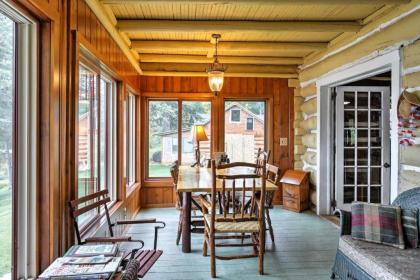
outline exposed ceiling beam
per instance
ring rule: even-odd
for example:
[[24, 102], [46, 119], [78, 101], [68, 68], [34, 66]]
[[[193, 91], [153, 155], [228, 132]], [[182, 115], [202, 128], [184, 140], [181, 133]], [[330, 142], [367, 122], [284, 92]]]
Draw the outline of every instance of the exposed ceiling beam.
[[[298, 78], [298, 74], [287, 74], [265, 73], [225, 73], [225, 77], [249, 77], [270, 78]], [[182, 76], [203, 77], [207, 77], [207, 73], [203, 72], [185, 72], [165, 71], [143, 71], [143, 76]]]
[[279, 22], [273, 21], [200, 21], [175, 20], [118, 20], [117, 26], [121, 32], [181, 32], [193, 32], [216, 33], [232, 33], [236, 32], [267, 33], [277, 33], [286, 31], [299, 32], [355, 32], [359, 31], [361, 27], [360, 23], [352, 21], [284, 21]]
[[[270, 54], [273, 56], [279, 56], [283, 53], [300, 53], [307, 54], [311, 52], [323, 50], [327, 47], [327, 43], [290, 43], [256, 42], [220, 42], [218, 48], [219, 52], [222, 54], [225, 52], [234, 52], [238, 57], [242, 53], [258, 53], [258, 56], [269, 56]], [[214, 50], [214, 45], [208, 42], [198, 41], [150, 41], [132, 40], [131, 48], [141, 53], [175, 53], [180, 50], [185, 50], [195, 52], [207, 53]]]
[[[227, 66], [225, 73], [261, 73], [284, 74], [297, 74], [297, 66], [273, 65], [246, 65], [232, 64]], [[143, 71], [158, 71], [181, 72], [201, 72], [206, 73], [206, 69], [208, 68], [208, 64], [197, 64], [175, 63], [142, 63], [141, 66]]]
[[102, 4], [97, 0], [86, 0], [86, 2], [91, 9], [108, 32], [126, 56], [136, 71], [140, 74], [142, 74], [142, 71], [138, 62], [138, 58], [136, 54], [132, 53], [124, 40], [121, 35], [116, 29], [114, 24], [105, 11]]
[[[341, 5], [350, 5], [354, 4], [371, 5], [400, 4], [410, 3], [410, 0], [259, 0], [257, 5]], [[257, 1], [253, 0], [209, 0], [194, 0], [193, 2], [190, 0], [141, 0], [143, 1], [135, 0], [101, 0], [101, 2], [105, 4], [116, 5], [139, 4], [139, 3], [156, 4], [156, 3], [163, 4], [171, 4], [175, 3], [184, 4], [191, 4], [191, 3], [203, 5], [203, 4], [212, 5], [243, 5], [248, 4], [255, 5]]]
[[[258, 57], [236, 56], [219, 56], [219, 62], [227, 64], [248, 64], [283, 65], [298, 65], [303, 64], [303, 58], [295, 57]], [[149, 54], [140, 54], [140, 62], [153, 63], [169, 62], [170, 63], [213, 63], [213, 58], [205, 56], [193, 55], [171, 55]]]

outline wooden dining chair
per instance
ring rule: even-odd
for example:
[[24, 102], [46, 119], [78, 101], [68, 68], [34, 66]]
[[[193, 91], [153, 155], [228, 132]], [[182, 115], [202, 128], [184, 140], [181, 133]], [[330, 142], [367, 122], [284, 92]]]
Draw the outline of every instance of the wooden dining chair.
[[[182, 220], [183, 198], [182, 193], [177, 190], [179, 170], [179, 164], [176, 160], [170, 167], [171, 178], [172, 176], [174, 190], [176, 194], [176, 198], [175, 207], [179, 212], [179, 216], [177, 232], [176, 241], [176, 245], [179, 245], [180, 240], [182, 231], [182, 224], [183, 218]], [[191, 224], [193, 227], [190, 232], [197, 233], [204, 233], [204, 219], [202, 215], [196, 215], [196, 214], [191, 217]], [[196, 195], [192, 195], [192, 201], [191, 199], [192, 205], [191, 209], [195, 214], [197, 211], [201, 213], [202, 211], [201, 205], [199, 203], [200, 198]]]
[[[211, 272], [212, 278], [216, 277], [216, 258], [222, 260], [230, 260], [242, 258], [259, 257], [259, 273], [264, 274], [265, 231], [265, 217], [264, 204], [266, 192], [265, 160], [260, 165], [252, 163], [245, 163], [239, 162], [221, 165], [216, 166], [215, 160], [212, 160], [212, 183], [211, 200], [209, 203], [203, 196], [201, 201], [203, 208], [205, 227], [203, 246], [203, 256], [207, 256], [207, 248], [210, 247]], [[253, 253], [245, 255], [221, 256], [216, 255], [215, 247], [228, 247], [230, 246], [234, 247], [245, 246], [253, 246]], [[239, 239], [243, 239], [243, 234], [250, 235], [251, 243], [226, 243], [216, 244], [216, 240]], [[246, 213], [245, 204], [245, 194], [248, 188], [252, 193], [252, 197], [251, 208], [258, 210]], [[216, 193], [220, 190], [222, 202], [222, 214], [216, 214], [217, 203], [216, 198]], [[235, 203], [237, 193], [241, 194], [242, 200], [242, 204]], [[263, 171], [261, 175], [252, 172], [254, 168], [262, 168]], [[239, 169], [242, 174], [235, 174], [235, 172], [230, 172], [231, 168]], [[257, 180], [260, 180], [260, 188], [257, 190]], [[217, 189], [218, 183], [222, 187]], [[246, 169], [251, 170], [246, 173]]]
[[[267, 225], [266, 228], [269, 232], [271, 240], [274, 244], [274, 233], [271, 221], [270, 212], [270, 211], [273, 207], [273, 204], [274, 192], [267, 192], [265, 202], [265, 216]], [[267, 181], [269, 181], [277, 186], [280, 186], [281, 172], [279, 167], [270, 164], [266, 164], [266, 175]]]
[[267, 161], [265, 162], [269, 162], [270, 157], [271, 153], [271, 150], [266, 151], [261, 148], [258, 148], [257, 155], [256, 154], [256, 159], [263, 159], [263, 158]]

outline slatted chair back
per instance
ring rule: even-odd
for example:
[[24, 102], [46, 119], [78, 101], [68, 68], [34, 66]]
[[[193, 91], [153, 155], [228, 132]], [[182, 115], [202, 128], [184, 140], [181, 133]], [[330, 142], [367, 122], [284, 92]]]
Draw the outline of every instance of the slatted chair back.
[[278, 167], [267, 163], [266, 166], [266, 174], [267, 180], [271, 182], [276, 185], [278, 185], [280, 184], [281, 174], [280, 168]]
[[[262, 166], [263, 161], [268, 162], [271, 152], [270, 150], [266, 151], [265, 151], [260, 148], [259, 148], [257, 153], [256, 160], [257, 161], [255, 161], [257, 165]], [[256, 168], [254, 172], [260, 175], [262, 174], [262, 168]]]
[[[281, 173], [281, 171], [279, 167], [270, 164], [266, 164], [266, 175], [267, 181], [268, 181], [278, 186], [280, 185]], [[272, 202], [273, 202], [274, 194], [273, 192], [269, 192], [266, 196], [266, 207], [272, 208], [273, 207]]]
[[[211, 197], [211, 221], [213, 226], [216, 219], [216, 195], [219, 191], [221, 199], [221, 210], [222, 218], [217, 219], [218, 222], [223, 222], [234, 221], [239, 222], [243, 221], [256, 220], [255, 216], [251, 215], [254, 211], [247, 212], [245, 198], [247, 193], [251, 193], [251, 208], [258, 207], [258, 213], [260, 213], [258, 220], [264, 221], [264, 203], [260, 202], [265, 201], [266, 191], [266, 173], [265, 160], [261, 161], [261, 165], [252, 163], [238, 162], [221, 165], [216, 165], [215, 160], [212, 160], [212, 180], [213, 178]], [[262, 174], [253, 173], [252, 169], [260, 168], [263, 170]], [[236, 194], [240, 194], [242, 200], [241, 203], [236, 203]], [[260, 180], [261, 187], [257, 190], [257, 180]], [[221, 190], [216, 189], [219, 181], [221, 184]], [[251, 191], [249, 191], [249, 187], [251, 187]], [[232, 207], [230, 212], [230, 206]], [[236, 170], [232, 172], [235, 168]]]
[[271, 150], [265, 151], [261, 148], [259, 148], [257, 152], [256, 159], [263, 158], [265, 158], [266, 162], [269, 162], [270, 157], [271, 153]]
[[171, 176], [173, 180], [173, 184], [174, 190], [177, 196], [176, 203], [175, 205], [177, 209], [181, 209], [182, 207], [182, 195], [181, 193], [177, 191], [177, 185], [178, 181], [179, 167], [178, 160], [177, 160], [171, 165], [170, 170]]
[[78, 221], [78, 217], [86, 213], [95, 209], [99, 210], [102, 206], [104, 209], [109, 231], [110, 236], [113, 238], [114, 234], [108, 208], [107, 203], [111, 201], [109, 195], [108, 190], [107, 189], [101, 191], [76, 199], [69, 202], [70, 213], [73, 220], [78, 244], [83, 244], [81, 238], [79, 225]]

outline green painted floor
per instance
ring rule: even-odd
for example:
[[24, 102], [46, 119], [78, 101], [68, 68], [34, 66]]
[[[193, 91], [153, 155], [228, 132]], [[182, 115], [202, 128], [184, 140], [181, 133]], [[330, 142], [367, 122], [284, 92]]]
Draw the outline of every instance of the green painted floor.
[[[296, 280], [305, 279], [329, 279], [331, 269], [335, 256], [338, 240], [338, 229], [329, 222], [320, 218], [309, 211], [299, 214], [276, 207], [271, 212], [275, 236], [275, 245], [268, 239], [265, 257], [265, 276], [258, 275], [258, 262], [256, 258], [226, 261], [216, 260], [217, 275], [219, 279], [292, 279]], [[181, 245], [177, 246], [175, 243], [178, 218], [178, 213], [174, 208], [144, 209], [139, 213], [138, 218], [149, 218], [154, 217], [167, 223], [166, 229], [161, 230], [157, 247], [165, 252], [148, 273], [144, 279], [210, 279], [210, 258], [201, 256], [202, 240], [203, 236], [199, 234], [192, 234], [192, 253], [186, 254], [182, 252]], [[147, 248], [153, 248], [153, 226], [134, 226], [128, 231], [136, 238], [144, 240]], [[236, 254], [243, 251], [252, 252], [251, 247], [243, 248], [224, 248], [218, 247], [215, 252], [220, 255], [229, 255], [232, 251]]]

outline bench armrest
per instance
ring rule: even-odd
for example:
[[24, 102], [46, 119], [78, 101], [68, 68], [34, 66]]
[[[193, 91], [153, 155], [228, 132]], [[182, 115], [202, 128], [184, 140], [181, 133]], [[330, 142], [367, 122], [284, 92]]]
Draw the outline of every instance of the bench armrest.
[[334, 212], [334, 214], [339, 214], [340, 216], [340, 236], [346, 235], [350, 235], [351, 233], [351, 212], [340, 209], [336, 209]]
[[88, 243], [108, 243], [123, 242], [127, 242], [131, 241], [131, 237], [127, 236], [128, 237], [90, 237], [85, 239], [85, 242]]
[[157, 223], [156, 219], [139, 219], [135, 220], [125, 220], [117, 221], [116, 224], [119, 225], [123, 225], [138, 224], [155, 223]]

